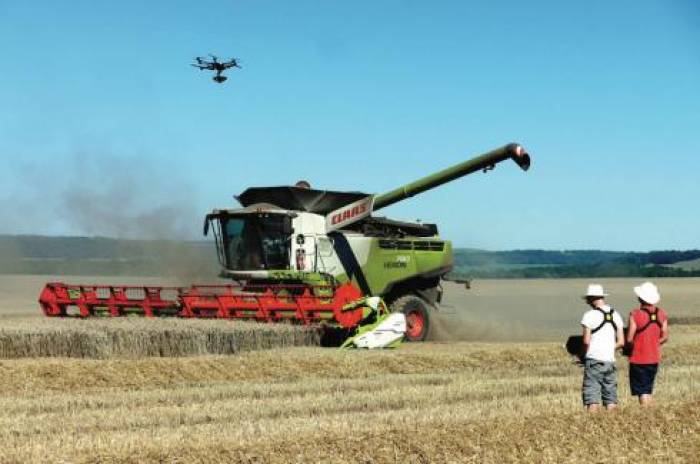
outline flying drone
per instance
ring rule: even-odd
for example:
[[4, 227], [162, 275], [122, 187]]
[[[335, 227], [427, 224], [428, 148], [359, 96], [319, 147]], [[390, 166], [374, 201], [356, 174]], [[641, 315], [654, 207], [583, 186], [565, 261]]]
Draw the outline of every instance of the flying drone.
[[222, 72], [232, 67], [241, 68], [236, 59], [232, 58], [228, 61], [220, 62], [216, 56], [210, 54], [211, 59], [210, 60], [200, 57], [195, 57], [196, 63], [190, 65], [200, 69], [201, 70], [207, 70], [216, 71], [216, 75], [212, 79], [218, 83], [222, 83], [227, 80], [226, 76], [222, 75]]

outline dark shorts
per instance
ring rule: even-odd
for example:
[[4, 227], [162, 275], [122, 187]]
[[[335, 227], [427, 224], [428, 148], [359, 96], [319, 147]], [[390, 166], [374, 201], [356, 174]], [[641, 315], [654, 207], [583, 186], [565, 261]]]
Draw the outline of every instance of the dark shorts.
[[654, 383], [658, 368], [658, 364], [639, 364], [629, 363], [629, 371], [630, 389], [633, 396], [637, 396], [645, 394], [652, 394]]

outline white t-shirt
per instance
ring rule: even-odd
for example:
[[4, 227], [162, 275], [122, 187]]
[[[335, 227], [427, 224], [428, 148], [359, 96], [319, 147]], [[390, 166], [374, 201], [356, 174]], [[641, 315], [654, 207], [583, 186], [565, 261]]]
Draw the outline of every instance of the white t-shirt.
[[[611, 323], [607, 323], [596, 332], [591, 334], [591, 339], [589, 347], [585, 357], [601, 361], [610, 362], [614, 362], [615, 358], [616, 332]], [[584, 313], [581, 322], [582, 325], [592, 330], [597, 328], [604, 320], [604, 315], [598, 310], [592, 309]], [[624, 321], [616, 310], [613, 314], [613, 320], [619, 329], [624, 327]], [[612, 309], [609, 305], [605, 305], [600, 308], [608, 314]]]

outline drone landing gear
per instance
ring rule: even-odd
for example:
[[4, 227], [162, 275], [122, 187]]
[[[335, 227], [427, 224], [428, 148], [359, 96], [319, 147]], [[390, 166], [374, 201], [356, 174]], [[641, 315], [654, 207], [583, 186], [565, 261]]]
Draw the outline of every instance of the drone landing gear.
[[217, 75], [212, 78], [215, 82], [220, 83], [222, 83], [227, 80], [227, 77], [222, 75]]

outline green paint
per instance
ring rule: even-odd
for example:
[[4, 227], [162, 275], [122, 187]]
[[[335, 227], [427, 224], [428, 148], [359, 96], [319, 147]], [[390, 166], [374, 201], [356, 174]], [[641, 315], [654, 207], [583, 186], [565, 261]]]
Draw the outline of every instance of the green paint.
[[375, 211], [448, 182], [481, 170], [488, 171], [496, 164], [511, 158], [522, 170], [528, 170], [530, 166], [530, 157], [518, 144], [509, 144], [427, 176], [375, 197], [374, 206]]
[[[449, 271], [453, 266], [452, 246], [450, 241], [441, 241], [437, 237], [423, 238], [407, 237], [404, 241], [414, 243], [435, 243], [440, 242], [444, 243], [444, 248], [440, 251], [436, 251], [416, 249], [406, 250], [388, 249], [380, 247], [380, 239], [368, 237], [364, 239], [370, 241], [370, 249], [366, 264], [361, 268], [369, 286], [371, 295], [385, 296], [392, 284], [420, 275], [431, 274], [442, 270]], [[348, 277], [345, 273], [336, 276], [337, 281], [344, 283], [348, 281]], [[360, 288], [356, 277], [352, 278], [352, 283]]]

